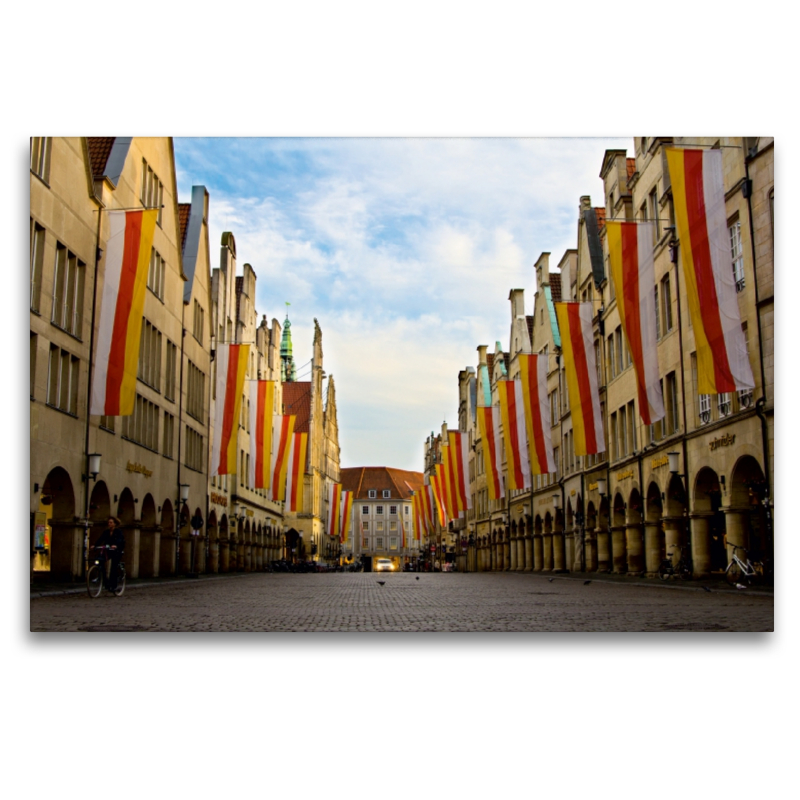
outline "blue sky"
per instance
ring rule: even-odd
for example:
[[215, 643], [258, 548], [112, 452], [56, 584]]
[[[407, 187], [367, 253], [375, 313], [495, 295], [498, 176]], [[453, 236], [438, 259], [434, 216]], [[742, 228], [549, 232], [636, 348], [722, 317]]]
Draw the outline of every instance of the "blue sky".
[[296, 364], [309, 362], [314, 317], [322, 328], [325, 371], [335, 379], [342, 466], [384, 465], [421, 471], [424, 439], [444, 422], [456, 425], [458, 371], [476, 364], [478, 344], [508, 346], [510, 288], [524, 288], [527, 313], [532, 309], [535, 281], [532, 265], [542, 251], [550, 251], [552, 267], [576, 243], [579, 197], [588, 193], [595, 205], [602, 204], [601, 162], [606, 148], [620, 147], [632, 152], [632, 139], [526, 138], [175, 138], [179, 197], [190, 197], [191, 185], [204, 184], [210, 193], [210, 230], [214, 268], [222, 231], [234, 232], [239, 264], [251, 263], [257, 275], [257, 311], [282, 322], [289, 301]]

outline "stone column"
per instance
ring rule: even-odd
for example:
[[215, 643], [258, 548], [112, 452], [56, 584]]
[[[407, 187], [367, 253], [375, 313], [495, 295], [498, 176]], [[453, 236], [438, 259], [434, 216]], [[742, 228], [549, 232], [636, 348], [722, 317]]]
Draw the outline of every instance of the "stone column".
[[524, 555], [525, 571], [529, 572], [533, 571], [533, 538], [531, 533], [526, 533], [524, 539]]
[[606, 528], [595, 528], [597, 556], [597, 571], [601, 573], [608, 573], [612, 571], [613, 562], [612, 557], [611, 536], [610, 531]]
[[553, 537], [551, 532], [545, 532], [543, 536], [543, 571], [551, 571], [553, 568], [553, 543], [552, 541]]
[[661, 553], [658, 521], [646, 521], [644, 525], [645, 568], [647, 577], [657, 577], [661, 557]]
[[509, 543], [509, 569], [512, 571], [516, 571], [517, 567], [517, 537], [515, 533], [513, 536], [509, 535], [510, 540]]
[[[160, 549], [160, 526], [140, 528], [139, 565], [138, 577], [153, 577], [158, 575], [158, 571], [159, 561], [158, 556]], [[126, 555], [126, 572], [127, 570], [127, 553]]]
[[566, 532], [564, 537], [565, 541], [565, 571], [574, 571], [576, 562], [579, 542], [579, 532], [576, 529]]
[[627, 570], [626, 536], [625, 535], [626, 529], [624, 525], [611, 526], [611, 545], [613, 572], [616, 574], [625, 574]]
[[503, 546], [504, 551], [503, 556], [503, 570], [507, 572], [510, 568], [510, 552], [511, 546], [510, 539], [510, 535], [507, 534]]
[[585, 549], [585, 569], [589, 572], [594, 572], [598, 571], [598, 559], [597, 536], [595, 529], [586, 529], [584, 545]]
[[84, 567], [83, 554], [84, 528], [76, 526], [72, 520], [59, 521], [50, 519], [51, 533], [51, 552], [50, 577], [62, 580], [77, 580], [82, 576]]
[[533, 539], [533, 553], [534, 571], [542, 571], [544, 566], [543, 549], [543, 538], [541, 534], [534, 534]]
[[[732, 508], [723, 509], [725, 515], [727, 550], [727, 557], [730, 562], [734, 551], [732, 545], [736, 545], [740, 547], [748, 548], [749, 546], [747, 527], [747, 516], [750, 512]], [[737, 555], [745, 561], [745, 554], [739, 551]]]
[[564, 533], [557, 531], [552, 534], [553, 556], [553, 570], [556, 572], [566, 572], [565, 562]]
[[627, 570], [629, 574], [640, 574], [644, 572], [645, 565], [642, 526], [640, 522], [626, 522], [625, 533], [627, 556]]
[[219, 572], [226, 573], [229, 571], [230, 565], [230, 556], [229, 539], [223, 538], [219, 540]]
[[710, 555], [710, 540], [709, 515], [703, 514], [689, 514], [691, 530], [691, 553], [693, 569], [693, 577], [698, 578], [708, 577], [710, 573], [711, 560]]

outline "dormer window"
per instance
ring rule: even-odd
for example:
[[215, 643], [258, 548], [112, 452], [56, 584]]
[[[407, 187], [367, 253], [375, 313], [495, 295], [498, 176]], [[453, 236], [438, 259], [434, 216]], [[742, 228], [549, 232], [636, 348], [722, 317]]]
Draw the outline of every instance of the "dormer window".
[[383, 494], [382, 496], [387, 499], [391, 497], [391, 491], [389, 490], [383, 490]]
[[368, 493], [368, 498], [373, 499], [377, 497], [377, 491], [375, 490], [369, 490]]

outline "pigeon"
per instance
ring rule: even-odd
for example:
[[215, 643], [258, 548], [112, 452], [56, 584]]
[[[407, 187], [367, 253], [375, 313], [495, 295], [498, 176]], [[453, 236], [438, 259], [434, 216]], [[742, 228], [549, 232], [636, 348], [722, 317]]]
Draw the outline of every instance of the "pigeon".
[[385, 581], [378, 581], [378, 584], [382, 586], [385, 585]]
[[554, 578], [551, 577], [549, 578], [548, 579], [549, 582], [553, 582]]
[[585, 580], [584, 583], [584, 585], [587, 585], [591, 583], [591, 580]]
[[709, 587], [705, 586], [702, 586], [702, 589], [706, 592], [710, 592], [712, 591]]
[[420, 579], [419, 576], [416, 576], [416, 580], [419, 580]]

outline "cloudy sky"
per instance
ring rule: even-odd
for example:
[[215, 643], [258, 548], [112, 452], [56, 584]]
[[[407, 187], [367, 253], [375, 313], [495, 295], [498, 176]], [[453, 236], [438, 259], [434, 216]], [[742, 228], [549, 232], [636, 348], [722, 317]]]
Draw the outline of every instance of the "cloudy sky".
[[296, 138], [176, 138], [175, 143], [179, 196], [188, 199], [192, 185], [203, 184], [209, 190], [212, 269], [215, 265], [222, 231], [234, 232], [239, 266], [249, 262], [257, 274], [257, 312], [283, 321], [288, 301], [298, 379], [308, 379], [314, 317], [322, 328], [325, 371], [335, 379], [342, 466], [384, 465], [421, 471], [425, 438], [445, 421], [457, 424], [457, 377], [459, 370], [476, 365], [478, 344], [509, 346], [509, 289], [524, 288], [527, 313], [531, 313], [535, 288], [533, 262], [546, 250], [554, 268], [566, 250], [576, 245], [579, 197], [588, 193], [595, 205], [603, 204], [600, 171], [604, 151], [612, 146], [632, 150], [632, 139]]

